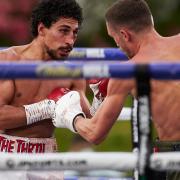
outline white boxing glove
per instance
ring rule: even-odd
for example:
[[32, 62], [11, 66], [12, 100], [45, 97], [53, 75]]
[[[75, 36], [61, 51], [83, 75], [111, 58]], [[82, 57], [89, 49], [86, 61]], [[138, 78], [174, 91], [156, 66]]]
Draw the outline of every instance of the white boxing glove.
[[67, 128], [71, 130], [72, 132], [76, 132], [75, 128], [74, 127], [74, 121], [76, 117], [80, 115], [84, 117], [84, 118], [86, 117], [82, 110], [80, 103], [80, 96], [78, 92], [76, 91], [70, 91], [62, 97], [56, 102], [55, 110], [53, 120], [52, 119], [54, 126], [63, 128]]

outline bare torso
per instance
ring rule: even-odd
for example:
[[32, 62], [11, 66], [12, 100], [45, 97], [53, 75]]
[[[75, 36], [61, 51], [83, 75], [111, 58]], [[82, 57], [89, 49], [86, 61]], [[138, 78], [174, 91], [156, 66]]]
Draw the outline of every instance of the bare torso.
[[[46, 98], [49, 93], [54, 89], [58, 87], [66, 87], [70, 89], [73, 89], [74, 84], [75, 80], [22, 80], [8, 80], [10, 85], [6, 87], [8, 88], [12, 88], [13, 90], [13, 94], [11, 98], [7, 104], [14, 106], [22, 106], [26, 104], [29, 104], [37, 102], [42, 100]], [[38, 138], [39, 137], [43, 138], [52, 136], [54, 131], [54, 127], [51, 121], [52, 120], [43, 120], [43, 121], [27, 126], [10, 129], [1, 129], [3, 130], [5, 134], [9, 135], [25, 137], [34, 137]], [[34, 57], [30, 53], [26, 58], [25, 52], [27, 53], [26, 48], [28, 47], [24, 46], [19, 46], [21, 47], [14, 47], [0, 53], [0, 60], [17, 61], [27, 60], [36, 59], [42, 59], [39, 57]], [[7, 102], [0, 102], [2, 104]], [[1, 89], [1, 84], [0, 87]]]
[[[162, 81], [152, 80], [151, 83], [151, 94], [152, 114], [154, 123], [158, 133], [159, 139], [168, 141], [172, 140], [180, 140], [180, 113], [179, 109], [180, 105], [180, 81]], [[179, 45], [180, 39], [180, 35], [179, 35], [169, 38], [162, 38], [162, 40], [157, 43], [152, 44], [148, 48], [148, 53], [144, 53], [142, 50], [142, 55], [140, 52], [135, 58], [137, 63], [138, 62], [145, 62], [149, 63], [154, 62], [163, 62], [163, 61], [171, 63], [172, 62], [180, 62], [180, 43]], [[143, 54], [147, 54], [146, 56]]]

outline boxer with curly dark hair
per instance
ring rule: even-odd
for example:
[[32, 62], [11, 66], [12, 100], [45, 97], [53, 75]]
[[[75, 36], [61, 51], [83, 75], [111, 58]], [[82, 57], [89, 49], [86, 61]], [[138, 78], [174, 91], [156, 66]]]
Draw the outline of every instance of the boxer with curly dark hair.
[[[17, 153], [38, 153], [53, 152], [57, 151], [57, 146], [56, 141], [53, 135], [55, 128], [52, 121], [56, 102], [62, 96], [71, 90], [77, 90], [81, 95], [84, 109], [89, 115], [89, 105], [85, 95], [86, 84], [85, 80], [39, 80], [41, 79], [33, 80], [11, 79], [13, 80], [0, 80], [0, 128], [2, 131], [0, 135], [0, 152]], [[4, 50], [0, 51], [0, 60], [15, 61], [31, 61], [36, 62], [40, 60], [43, 61], [57, 60], [66, 58], [71, 51], [77, 38], [78, 31], [82, 21], [82, 10], [75, 0], [41, 0], [32, 12], [32, 28], [33, 40], [28, 44], [20, 46], [14, 46]], [[40, 172], [32, 173], [28, 172], [26, 176], [22, 173], [22, 177], [26, 177], [26, 179], [63, 179], [62, 173], [56, 172], [44, 173]], [[16, 179], [15, 173], [12, 179]]]

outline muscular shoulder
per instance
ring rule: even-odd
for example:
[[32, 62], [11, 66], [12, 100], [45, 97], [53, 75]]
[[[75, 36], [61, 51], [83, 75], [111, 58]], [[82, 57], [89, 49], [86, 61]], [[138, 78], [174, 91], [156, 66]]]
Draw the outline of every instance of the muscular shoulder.
[[15, 89], [13, 80], [0, 80], [0, 95], [1, 93], [0, 100], [0, 105], [7, 104], [9, 104], [12, 100], [14, 96]]
[[7, 61], [20, 60], [20, 55], [17, 53], [16, 52], [14, 47], [9, 47], [11, 48], [4, 49], [0, 51], [0, 61], [9, 60]]

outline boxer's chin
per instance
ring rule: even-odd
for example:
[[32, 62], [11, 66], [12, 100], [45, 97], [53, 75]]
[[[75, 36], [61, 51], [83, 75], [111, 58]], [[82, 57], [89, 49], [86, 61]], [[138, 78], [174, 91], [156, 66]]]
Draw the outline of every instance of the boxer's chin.
[[69, 54], [70, 53], [66, 53], [54, 50], [50, 49], [49, 48], [47, 52], [49, 56], [52, 60], [63, 60], [67, 59], [67, 58]]
[[51, 60], [58, 60], [62, 58], [61, 54], [57, 53], [55, 50], [49, 49], [48, 48], [47, 53]]
[[59, 59], [67, 59], [69, 55], [69, 52], [65, 52], [59, 51], [56, 53], [56, 57]]

